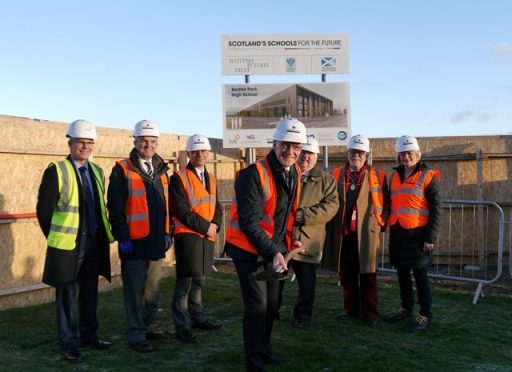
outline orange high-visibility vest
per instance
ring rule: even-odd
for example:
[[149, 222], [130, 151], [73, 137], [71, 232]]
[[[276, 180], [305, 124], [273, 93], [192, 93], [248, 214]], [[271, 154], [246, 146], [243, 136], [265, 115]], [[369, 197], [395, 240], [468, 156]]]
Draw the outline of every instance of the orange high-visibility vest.
[[[130, 239], [140, 239], [148, 236], [150, 232], [149, 213], [146, 194], [146, 189], [140, 171], [136, 169], [130, 159], [125, 159], [116, 162], [123, 170], [128, 183], [128, 197], [125, 203], [125, 212], [129, 229]], [[164, 194], [166, 212], [165, 225], [165, 233], [170, 235], [168, 189], [168, 183], [167, 174], [163, 173], [160, 176]]]
[[[384, 226], [386, 222], [386, 216], [383, 215], [384, 199], [382, 188], [384, 183], [385, 173], [372, 167], [369, 167], [369, 173], [368, 180], [370, 187], [370, 192], [371, 196], [374, 215], [379, 225], [380, 226]], [[343, 167], [338, 167], [333, 170], [332, 173], [338, 184], [340, 179]]]
[[[263, 214], [261, 217], [260, 226], [268, 237], [272, 238], [274, 231], [274, 216], [277, 200], [277, 189], [276, 184], [266, 157], [259, 160], [254, 163], [258, 172], [263, 194]], [[236, 199], [234, 196], [230, 209], [229, 219], [226, 231], [226, 241], [252, 254], [258, 254], [256, 247], [251, 243], [247, 237], [241, 230], [239, 226], [239, 219]], [[301, 183], [300, 180], [297, 184], [296, 192], [291, 212], [287, 219], [285, 239], [286, 247], [290, 251], [293, 238], [292, 234], [295, 221], [295, 217], [298, 207]], [[299, 181], [300, 179], [300, 168], [295, 164]], [[238, 178], [240, 171], [237, 171], [237, 178]]]
[[[216, 203], [216, 181], [214, 176], [210, 174], [208, 176], [210, 194], [205, 187], [195, 174], [194, 172], [186, 168], [175, 173], [180, 177], [189, 202], [191, 206], [192, 211], [208, 221], [212, 221], [215, 213]], [[174, 228], [174, 235], [181, 233], [191, 233], [209, 239], [207, 240], [215, 241], [215, 237], [209, 237], [191, 229], [180, 221], [176, 216], [173, 216]]]
[[440, 178], [440, 171], [432, 169], [425, 169], [415, 173], [402, 183], [399, 176], [396, 171], [391, 172], [389, 177], [391, 198], [391, 209], [389, 221], [389, 225], [392, 226], [398, 221], [403, 228], [410, 229], [428, 225], [429, 212], [428, 203], [425, 197], [425, 190], [429, 185], [434, 177]]

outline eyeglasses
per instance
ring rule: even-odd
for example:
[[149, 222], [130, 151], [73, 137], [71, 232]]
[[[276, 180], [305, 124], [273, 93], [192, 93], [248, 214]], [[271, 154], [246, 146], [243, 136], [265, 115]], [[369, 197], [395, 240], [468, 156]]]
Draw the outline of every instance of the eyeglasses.
[[73, 143], [77, 145], [79, 147], [92, 147], [95, 143], [94, 141], [88, 140], [90, 141], [84, 140], [74, 140]]
[[291, 149], [295, 151], [299, 151], [303, 148], [302, 147], [300, 144], [287, 142], [278, 142], [280, 146], [281, 146], [287, 149]]

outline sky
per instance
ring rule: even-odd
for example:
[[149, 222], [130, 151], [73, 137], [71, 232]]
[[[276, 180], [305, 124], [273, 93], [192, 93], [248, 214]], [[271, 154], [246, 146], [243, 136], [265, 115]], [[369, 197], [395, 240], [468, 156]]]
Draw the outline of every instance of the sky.
[[[455, 136], [512, 134], [512, 0], [431, 0], [427, 1], [399, 0], [340, 0], [325, 2], [298, 0], [223, 1], [203, 0], [190, 1], [76, 0], [0, 0], [0, 114], [66, 122], [81, 118], [103, 127], [131, 129], [139, 120], [148, 119], [158, 123], [162, 132], [189, 135], [196, 133], [222, 139], [222, 85], [244, 83], [244, 76], [227, 76], [221, 74], [221, 35], [252, 35], [346, 33], [349, 39], [349, 74], [327, 74], [327, 82], [349, 82], [352, 135], [357, 133], [372, 137], [396, 137], [406, 134], [417, 136]], [[321, 82], [320, 75], [252, 75], [251, 84]]]

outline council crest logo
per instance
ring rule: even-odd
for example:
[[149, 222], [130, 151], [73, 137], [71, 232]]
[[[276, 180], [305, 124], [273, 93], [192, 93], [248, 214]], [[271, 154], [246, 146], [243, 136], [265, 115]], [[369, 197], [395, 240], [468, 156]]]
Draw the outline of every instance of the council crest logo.
[[286, 71], [289, 72], [295, 72], [296, 70], [296, 61], [295, 57], [290, 57], [286, 58]]

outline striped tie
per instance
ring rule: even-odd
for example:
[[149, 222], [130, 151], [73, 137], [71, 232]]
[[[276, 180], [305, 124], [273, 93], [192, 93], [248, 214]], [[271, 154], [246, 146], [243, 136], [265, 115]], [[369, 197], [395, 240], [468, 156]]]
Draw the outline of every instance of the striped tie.
[[147, 169], [146, 172], [150, 178], [151, 176], [152, 178], [152, 170], [151, 165], [148, 161], [144, 162], [145, 165]]

